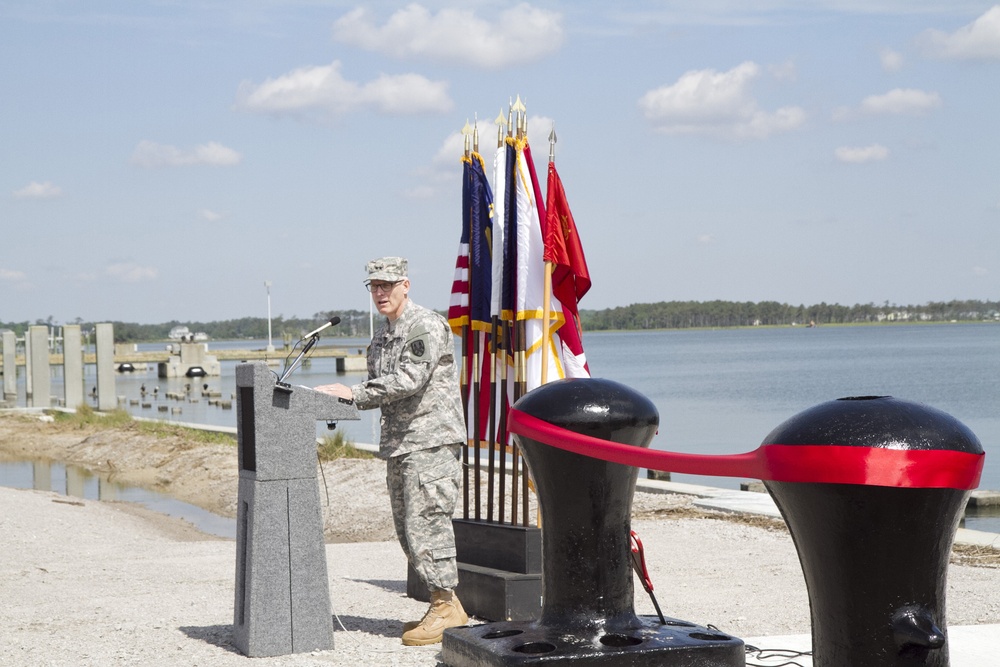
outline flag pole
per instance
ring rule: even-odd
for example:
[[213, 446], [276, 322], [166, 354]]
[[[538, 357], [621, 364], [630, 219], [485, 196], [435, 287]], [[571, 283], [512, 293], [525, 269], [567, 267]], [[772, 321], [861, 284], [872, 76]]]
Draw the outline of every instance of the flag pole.
[[[491, 317], [491, 335], [489, 347], [490, 379], [490, 397], [488, 433], [490, 448], [488, 467], [487, 496], [487, 522], [494, 522], [494, 498], [496, 491], [496, 461], [499, 439], [499, 433], [504, 425], [498, 423], [497, 411], [498, 391], [498, 380], [497, 363], [501, 357], [501, 329], [498, 315], [494, 312]], [[504, 145], [504, 130], [506, 122], [501, 108], [494, 122], [498, 127], [497, 140], [497, 150]], [[494, 245], [491, 253], [503, 252], [503, 249]], [[493, 285], [493, 290], [502, 289], [502, 280], [500, 285]]]
[[[497, 360], [500, 365], [500, 374], [501, 406], [507, 404], [509, 382], [513, 379], [508, 377], [508, 357], [513, 354], [511, 325], [503, 317], [503, 305], [505, 301], [504, 286], [505, 281], [501, 280], [500, 315], [500, 335], [497, 350], [500, 354]], [[497, 437], [499, 454], [498, 495], [497, 522], [505, 523], [507, 452], [507, 409], [500, 409]], [[506, 122], [498, 133], [498, 148], [505, 147], [507, 139], [513, 137], [512, 100], [508, 107]], [[507, 243], [507, 235], [512, 231], [504, 226], [504, 243]], [[509, 214], [506, 207], [505, 201], [505, 215]], [[506, 126], [506, 134], [501, 130]], [[505, 171], [507, 168], [505, 159]]]
[[[525, 393], [526, 383], [526, 346], [525, 321], [516, 317], [513, 323], [514, 329], [514, 346], [516, 351], [515, 362], [516, 366], [514, 400], [518, 400]], [[519, 451], [515, 443], [511, 444], [511, 525], [518, 525], [519, 496], [521, 492], [519, 483], [520, 479], [520, 460]], [[525, 107], [518, 94], [514, 107], [516, 122], [516, 147], [522, 156], [523, 150], [522, 146], [525, 139]], [[519, 170], [515, 161], [515, 188], [520, 176]], [[522, 223], [519, 216], [518, 221], [518, 228]]]
[[[514, 377], [507, 380], [514, 382], [514, 403], [522, 396], [518, 389], [521, 377], [521, 360], [519, 342], [521, 337], [517, 335], [517, 302], [515, 298], [511, 314], [512, 320], [508, 324], [507, 329], [511, 334], [506, 340], [507, 352], [511, 357], [513, 364]], [[517, 524], [517, 505], [515, 501], [517, 497], [517, 445], [512, 443], [510, 447], [510, 521], [511, 525]], [[509, 188], [517, 188], [517, 138], [520, 125], [514, 104], [512, 102], [507, 110], [507, 136], [514, 139], [514, 178], [510, 179]], [[504, 459], [507, 459], [507, 435], [505, 422], [504, 427]], [[500, 520], [503, 521], [503, 504], [500, 504]], [[512, 230], [508, 227], [504, 227], [505, 238]], [[517, 236], [517, 226], [513, 230], [515, 239]], [[522, 103], [519, 95], [517, 101], [518, 107]], [[505, 475], [499, 481], [503, 485]]]
[[[551, 260], [545, 260], [544, 265], [543, 293], [542, 350], [541, 385], [547, 384], [550, 329], [552, 277], [554, 265]], [[553, 164], [557, 137], [553, 126], [548, 138], [549, 142], [549, 162]], [[547, 220], [542, 222], [543, 228], [543, 247], [548, 244]]]
[[[473, 338], [473, 395], [474, 461], [474, 515], [477, 521], [481, 520], [481, 449], [482, 445], [481, 430], [481, 400], [480, 396], [481, 384], [481, 356], [483, 352], [480, 345], [481, 335], [473, 328], [471, 334]], [[482, 159], [478, 152], [478, 118], [476, 115], [472, 132], [472, 157], [482, 163]], [[472, 297], [475, 278], [470, 266], [469, 284], [470, 306], [470, 328], [472, 328]]]
[[[467, 289], [470, 306], [468, 321], [462, 325], [461, 332], [462, 359], [461, 384], [463, 414], [468, 422], [469, 390], [470, 386], [469, 379], [470, 361], [469, 356], [469, 338], [471, 326], [471, 282], [472, 278], [470, 270], [468, 274], [469, 285]], [[469, 519], [469, 453], [468, 424], [467, 425], [467, 435], [463, 449], [463, 519]], [[467, 120], [462, 132], [464, 136], [464, 154], [463, 161], [467, 162], [471, 161], [470, 152], [470, 144], [469, 125]], [[462, 173], [465, 178], [469, 178], [467, 170]], [[470, 363], [475, 364], [475, 354]], [[463, 217], [467, 214], [464, 210]]]
[[[468, 325], [462, 325], [461, 332], [461, 343], [462, 349], [460, 387], [462, 398], [462, 408], [467, 420], [468, 410], [468, 355], [467, 350], [469, 329]], [[468, 432], [463, 448], [463, 519], [469, 519], [469, 484], [468, 463], [469, 451]]]
[[489, 442], [488, 476], [487, 485], [487, 521], [492, 522], [494, 518], [494, 504], [493, 500], [495, 488], [494, 478], [495, 474], [495, 462], [497, 446], [497, 417], [496, 412], [497, 390], [497, 381], [496, 362], [498, 349], [497, 338], [499, 334], [498, 319], [494, 314], [491, 319], [491, 339], [489, 344], [490, 384], [490, 397], [488, 434]]

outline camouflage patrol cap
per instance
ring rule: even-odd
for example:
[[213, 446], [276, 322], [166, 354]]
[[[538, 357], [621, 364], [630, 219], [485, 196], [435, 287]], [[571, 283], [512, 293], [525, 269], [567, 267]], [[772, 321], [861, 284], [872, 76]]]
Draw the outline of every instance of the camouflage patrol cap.
[[400, 257], [383, 257], [367, 262], [366, 269], [368, 275], [365, 281], [366, 284], [374, 280], [390, 282], [394, 282], [407, 279], [407, 259]]

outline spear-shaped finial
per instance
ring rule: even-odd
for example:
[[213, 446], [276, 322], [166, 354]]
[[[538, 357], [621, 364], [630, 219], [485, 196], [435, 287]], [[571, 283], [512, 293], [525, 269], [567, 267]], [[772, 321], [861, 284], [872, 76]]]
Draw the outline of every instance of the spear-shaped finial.
[[509, 100], [507, 120], [507, 136], [510, 137], [514, 136], [515, 128], [515, 121], [516, 115], [515, 115], [513, 102]]
[[474, 116], [473, 135], [472, 133], [473, 141], [473, 151], [477, 153], [479, 152], [479, 146], [478, 123], [478, 115], [477, 112]]
[[519, 139], [526, 135], [526, 108], [518, 94], [516, 101], [513, 106], [513, 109], [516, 115], [517, 121], [517, 134]]
[[497, 117], [494, 122], [498, 127], [498, 131], [497, 146], [498, 148], [502, 146], [504, 142], [504, 129], [507, 124], [501, 108]]
[[470, 155], [472, 134], [472, 130], [467, 119], [466, 122], [461, 132], [464, 137], [464, 154], [467, 159]]
[[555, 145], [557, 142], [557, 136], [554, 127], [554, 122], [548, 138], [550, 146], [549, 157], [549, 162], [554, 162], [555, 152]]

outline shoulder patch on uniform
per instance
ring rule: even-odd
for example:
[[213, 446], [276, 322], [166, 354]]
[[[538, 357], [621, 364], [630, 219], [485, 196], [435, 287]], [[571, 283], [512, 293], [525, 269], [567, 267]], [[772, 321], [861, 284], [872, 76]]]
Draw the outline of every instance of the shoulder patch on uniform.
[[409, 332], [406, 344], [408, 350], [412, 357], [418, 360], [422, 360], [429, 351], [430, 345], [430, 333], [425, 325], [419, 325]]

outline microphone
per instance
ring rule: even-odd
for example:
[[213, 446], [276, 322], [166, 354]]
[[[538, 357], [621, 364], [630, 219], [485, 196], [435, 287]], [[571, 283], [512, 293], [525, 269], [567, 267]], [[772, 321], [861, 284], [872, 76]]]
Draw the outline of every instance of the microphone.
[[303, 340], [314, 337], [329, 327], [334, 326], [340, 323], [341, 319], [339, 316], [333, 316], [329, 321], [311, 332], [305, 335], [302, 339]]

